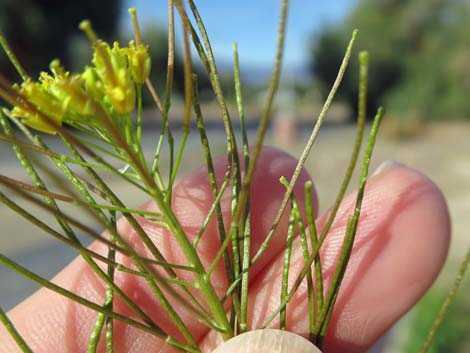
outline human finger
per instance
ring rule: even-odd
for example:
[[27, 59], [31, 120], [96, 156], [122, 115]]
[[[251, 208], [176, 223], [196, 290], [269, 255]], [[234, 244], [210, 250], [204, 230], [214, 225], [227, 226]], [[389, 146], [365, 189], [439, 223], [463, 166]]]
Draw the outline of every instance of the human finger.
[[[77, 352], [85, 350], [98, 314], [48, 290], [42, 289], [13, 310], [10, 315], [18, 329], [35, 352]], [[290, 177], [296, 165], [296, 160], [282, 152], [266, 148], [262, 153], [253, 183], [251, 207], [252, 217], [257, 217], [252, 224], [253, 232], [262, 235], [266, 233], [284, 193], [284, 188], [277, 182], [280, 176]], [[175, 187], [173, 198], [173, 209], [179, 221], [192, 242], [205, 218], [214, 199], [207, 176], [207, 172], [201, 169], [190, 174]], [[166, 314], [142, 278], [118, 272], [115, 279], [116, 283], [136, 304], [168, 333], [181, 339], [181, 335]], [[74, 292], [91, 301], [101, 305], [105, 295], [105, 285], [82, 259], [78, 258], [54, 279], [55, 283]], [[134, 352], [159, 349], [170, 352], [172, 348], [164, 345], [163, 341], [129, 326], [116, 322], [115, 327], [116, 352]], [[139, 223], [168, 261], [175, 263], [185, 263], [184, 258], [175, 239], [160, 226], [139, 218]], [[212, 220], [201, 240], [198, 250], [203, 265], [207, 267], [213, 259], [220, 246], [216, 222]], [[206, 327], [170, 297], [169, 299], [196, 340], [200, 339], [207, 331]], [[127, 222], [120, 221], [118, 229], [133, 248], [144, 256], [149, 254], [134, 230]], [[213, 284], [218, 290], [219, 294], [226, 290], [227, 282], [222, 268], [218, 268], [213, 277]], [[0, 352], [14, 352], [18, 350], [13, 342], [4, 331], [0, 333], [3, 343]], [[283, 241], [276, 235], [273, 240], [274, 246], [264, 253], [264, 262], [276, 254]], [[131, 311], [121, 300], [115, 299], [114, 310], [124, 315], [133, 316]], [[221, 205], [226, 225], [229, 224], [230, 196], [223, 198]], [[219, 182], [224, 173], [225, 163], [224, 158], [214, 162]], [[91, 248], [96, 252], [106, 255], [106, 247], [96, 242]], [[277, 234], [283, 235], [287, 223], [283, 217]], [[130, 260], [124, 256], [118, 256], [117, 261], [130, 265]], [[303, 183], [310, 177], [303, 171], [298, 180]], [[254, 239], [253, 251], [263, 239]], [[149, 210], [155, 210], [154, 204], [150, 203], [145, 207]], [[299, 197], [303, 198], [303, 189], [298, 189]]]
[[[447, 253], [450, 232], [448, 212], [444, 198], [436, 185], [423, 175], [405, 167], [392, 167], [371, 178], [366, 188], [356, 239], [351, 258], [332, 316], [323, 351], [327, 353], [344, 352], [364, 352], [406, 312], [410, 309], [431, 285], [443, 264]], [[276, 260], [262, 270], [252, 284], [249, 299], [250, 329], [258, 329], [279, 305], [280, 301], [283, 256], [282, 252]], [[356, 193], [352, 193], [343, 202], [321, 252], [323, 275], [327, 290], [330, 283], [342, 244], [348, 218], [353, 212]], [[304, 281], [287, 307], [287, 329], [304, 336], [309, 334], [307, 286]], [[300, 243], [296, 238], [293, 251], [289, 279], [291, 285], [303, 267], [304, 262]], [[203, 342], [207, 352], [220, 343], [215, 335], [209, 334]], [[326, 220], [327, 214], [318, 220], [317, 227], [321, 230]], [[279, 321], [277, 316], [269, 327], [279, 327]]]

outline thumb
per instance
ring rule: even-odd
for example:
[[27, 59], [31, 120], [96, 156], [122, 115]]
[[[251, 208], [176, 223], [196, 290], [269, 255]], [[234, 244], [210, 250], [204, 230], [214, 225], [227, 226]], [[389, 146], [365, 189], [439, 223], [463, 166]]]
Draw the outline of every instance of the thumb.
[[265, 329], [261, 330], [250, 331], [235, 337], [225, 342], [216, 348], [212, 353], [322, 353], [319, 349], [306, 339], [296, 334], [287, 331], [272, 329]]

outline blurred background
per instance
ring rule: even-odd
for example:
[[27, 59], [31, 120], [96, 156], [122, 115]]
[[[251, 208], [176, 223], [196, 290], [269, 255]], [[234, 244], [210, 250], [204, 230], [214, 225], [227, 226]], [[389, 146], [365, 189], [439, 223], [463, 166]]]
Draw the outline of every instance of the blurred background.
[[[327, 210], [340, 184], [339, 168], [346, 166], [354, 136], [358, 73], [356, 56], [359, 50], [369, 50], [370, 56], [368, 117], [382, 104], [387, 112], [379, 137], [372, 167], [387, 159], [398, 160], [429, 175], [442, 189], [447, 198], [452, 217], [453, 237], [449, 258], [443, 273], [430, 292], [392, 331], [388, 342], [382, 342], [384, 352], [416, 352], [423, 340], [455, 273], [459, 261], [470, 243], [470, 0], [353, 0], [321, 1], [291, 0], [282, 82], [266, 143], [283, 148], [295, 155], [299, 155], [335, 77], [353, 29], [360, 29], [354, 56], [307, 166], [317, 185], [322, 210]], [[149, 46], [153, 61], [151, 78], [161, 92], [166, 70], [167, 5], [165, 1], [147, 0], [134, 1], [126, 0], [0, 0], [0, 28], [27, 71], [34, 77], [47, 68], [52, 58], [59, 58], [68, 69], [81, 70], [90, 60], [90, 44], [76, 26], [83, 18], [90, 18], [97, 33], [106, 40], [126, 42], [132, 38], [132, 27], [126, 10], [132, 5], [137, 8], [145, 41]], [[278, 2], [270, 0], [226, 2], [207, 0], [196, 2], [207, 27], [221, 75], [223, 88], [234, 116], [236, 111], [233, 78], [233, 41], [238, 44], [248, 124], [252, 136], [261, 112], [274, 59], [279, 8]], [[70, 249], [63, 249], [0, 205], [0, 222], [3, 228], [0, 238], [0, 251], [50, 277], [74, 256]], [[470, 352], [470, 300], [468, 296], [470, 285], [467, 275], [464, 286], [454, 303], [431, 352]], [[199, 77], [204, 112], [213, 140], [214, 153], [223, 153], [225, 140], [217, 106], [206, 76], [195, 56], [195, 71]], [[0, 268], [0, 305], [8, 310], [36, 288], [4, 268]], [[174, 94], [171, 118], [176, 129], [182, 119], [183, 66], [181, 44], [176, 54]], [[27, 180], [7, 145], [0, 142], [1, 174]], [[147, 96], [144, 144], [151, 150], [160, 124]], [[196, 157], [201, 151], [196, 138], [189, 142], [192, 154], [185, 157], [183, 167], [186, 171], [203, 162]], [[144, 201], [127, 191], [117, 179], [108, 182], [121, 191], [121, 196], [135, 206]], [[13, 81], [19, 81], [5, 55], [0, 53], [0, 71]], [[177, 40], [181, 39], [181, 25], [177, 23]]]

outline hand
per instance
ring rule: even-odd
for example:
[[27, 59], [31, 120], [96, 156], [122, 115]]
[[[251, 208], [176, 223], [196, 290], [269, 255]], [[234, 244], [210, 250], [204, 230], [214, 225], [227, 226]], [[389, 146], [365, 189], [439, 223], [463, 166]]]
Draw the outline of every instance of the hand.
[[[347, 352], [364, 352], [398, 320], [425, 292], [438, 274], [447, 254], [449, 239], [449, 219], [445, 201], [439, 189], [422, 174], [402, 166], [390, 166], [378, 174], [371, 176], [366, 191], [354, 249], [334, 311], [323, 349], [324, 353]], [[45, 289], [41, 289], [10, 312], [9, 316], [34, 352], [85, 352], [97, 313]], [[261, 155], [253, 183], [251, 202], [252, 226], [252, 250], [256, 251], [270, 227], [285, 190], [278, 180], [280, 176], [290, 177], [297, 163], [294, 159], [279, 151], [265, 149]], [[264, 255], [252, 268], [250, 275], [251, 283], [249, 297], [249, 324], [252, 329], [259, 327], [279, 302], [280, 285], [287, 219], [286, 213], [271, 243]], [[201, 168], [183, 179], [174, 189], [173, 204], [177, 216], [189, 235], [195, 236], [213, 200], [205, 169]], [[82, 259], [77, 258], [54, 278], [54, 282], [97, 303], [103, 303], [105, 287]], [[175, 328], [142, 279], [117, 271], [116, 283], [154, 320], [171, 334], [176, 334]], [[174, 352], [171, 348], [155, 337], [123, 324], [115, 322], [115, 352]], [[325, 281], [330, 280], [347, 221], [354, 207], [355, 193], [345, 198], [321, 252]], [[288, 307], [287, 330], [306, 336], [308, 323], [306, 289], [301, 286]], [[182, 256], [173, 237], [160, 227], [144, 219], [141, 224], [170, 262], [181, 262]], [[209, 331], [175, 302], [179, 313], [205, 352], [210, 352], [221, 343], [216, 332]], [[217, 227], [213, 221], [204, 235], [199, 246], [203, 264], [208, 266], [218, 249]], [[290, 278], [294, 278], [304, 264], [298, 239], [294, 243]], [[140, 251], [145, 254], [144, 247], [130, 227], [121, 219], [118, 230]], [[0, 353], [20, 352], [2, 326], [0, 332]], [[227, 286], [223, 267], [219, 266], [213, 274], [213, 283], [218, 293], [223, 293]], [[304, 170], [300, 177], [295, 191], [302, 209], [304, 204], [303, 185], [310, 178]], [[221, 202], [227, 225], [231, 199], [227, 197]], [[129, 311], [121, 301], [115, 300], [115, 310], [130, 316]], [[223, 176], [225, 158], [215, 162], [219, 177]], [[92, 246], [94, 251], [106, 254], [106, 247], [95, 242]], [[327, 218], [323, 215], [317, 219], [317, 226], [320, 231]], [[119, 256], [116, 260], [130, 265], [129, 259]], [[149, 202], [144, 208], [156, 210], [156, 206]], [[315, 193], [313, 199], [317, 205]]]

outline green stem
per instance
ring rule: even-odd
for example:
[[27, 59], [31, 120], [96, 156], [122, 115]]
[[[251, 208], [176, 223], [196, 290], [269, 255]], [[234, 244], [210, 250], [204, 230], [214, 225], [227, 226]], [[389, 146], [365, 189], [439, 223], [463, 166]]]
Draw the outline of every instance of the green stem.
[[348, 220], [347, 229], [337, 265], [325, 299], [325, 303], [316, 327], [315, 333], [318, 337], [319, 341], [318, 343], [320, 348], [327, 329], [333, 308], [350, 258], [355, 238], [361, 210], [367, 179], [370, 161], [375, 142], [378, 129], [383, 113], [382, 108], [379, 108], [378, 112], [374, 120], [369, 136], [362, 163], [361, 173], [358, 191], [356, 198], [356, 202], [353, 214]]
[[186, 345], [181, 343], [176, 339], [168, 335], [154, 323], [148, 322], [145, 324], [130, 318], [127, 316], [116, 313], [109, 309], [88, 300], [43, 278], [25, 268], [0, 253], [0, 263], [29, 279], [37, 283], [42, 287], [49, 289], [75, 302], [117, 320], [160, 338], [169, 344], [175, 347], [182, 352], [188, 352], [201, 353], [198, 349]]
[[[170, 316], [178, 326], [184, 336], [191, 344], [196, 345], [194, 339], [184, 323], [167, 299], [160, 287], [152, 278], [156, 279], [155, 271], [146, 264], [139, 260], [139, 256], [119, 234], [111, 229], [108, 223], [107, 228], [120, 244], [132, 254], [131, 258], [136, 262], [135, 264], [139, 270], [149, 274], [149, 276], [145, 276], [147, 283]], [[164, 262], [166, 261], [162, 254], [132, 215], [124, 213], [123, 215], [129, 222], [147, 248], [157, 260]], [[108, 196], [112, 203], [121, 207], [126, 207], [96, 173], [92, 169], [86, 168], [87, 172], [100, 187]], [[198, 310], [193, 308], [177, 293], [173, 291], [177, 300], [184, 306], [188, 308], [193, 312], [198, 313]], [[192, 294], [185, 288], [182, 289], [190, 296], [191, 300], [201, 307]], [[166, 272], [173, 278], [177, 276], [171, 268], [165, 268]], [[94, 203], [94, 201], [87, 192], [83, 190], [87, 201]], [[169, 290], [168, 284], [163, 281], [159, 281], [159, 284]], [[69, 146], [78, 158], [82, 158], [70, 144]], [[158, 191], [153, 183], [154, 191]], [[172, 212], [170, 209], [166, 212]], [[159, 194], [163, 197], [161, 193]]]
[[6, 314], [0, 306], [0, 320], [3, 324], [6, 329], [17, 344], [23, 353], [33, 353], [33, 352], [26, 342], [17, 330]]
[[248, 166], [250, 158], [249, 153], [249, 144], [247, 135], [247, 131], [245, 117], [243, 98], [242, 90], [241, 85], [240, 68], [239, 63], [238, 48], [236, 43], [233, 43], [234, 61], [234, 75], [236, 98], [239, 115], [243, 147], [244, 163], [245, 170]]
[[[194, 45], [209, 76], [210, 81], [218, 103], [221, 109], [227, 143], [227, 160], [228, 174], [234, 173], [235, 184], [240, 184], [241, 177], [239, 165], [239, 157], [237, 151], [237, 145], [230, 117], [224, 97], [216, 64], [213, 54], [211, 44], [204, 25], [196, 6], [192, 0], [188, 1], [191, 10], [203, 39], [204, 46], [202, 45], [197, 33], [189, 20], [181, 0], [177, 0], [175, 4], [181, 16], [183, 24], [187, 27], [186, 31], [191, 35]], [[231, 238], [234, 232], [230, 232]], [[230, 169], [234, 167], [233, 171]]]
[[[214, 198], [215, 198], [207, 217], [194, 243], [196, 246], [202, 235], [211, 214], [216, 210], [217, 214], [217, 222], [219, 237], [220, 241], [222, 244], [228, 240], [224, 225], [223, 215], [220, 204], [220, 199], [222, 196], [231, 179], [231, 175], [232, 169], [227, 170], [226, 174], [222, 183], [220, 190], [218, 186], [209, 143], [199, 102], [197, 86], [197, 77], [193, 76], [193, 104], [198, 128], [208, 171], [209, 180]], [[223, 251], [224, 265], [229, 283], [233, 283], [235, 277], [233, 268], [234, 268], [230, 260], [230, 255], [226, 247]], [[237, 312], [239, 313], [239, 300], [234, 295], [232, 304]], [[212, 266], [208, 273], [210, 275], [212, 272]]]
[[233, 337], [233, 332], [226, 316], [225, 309], [220, 301], [214, 288], [211, 283], [210, 278], [207, 274], [196, 250], [192, 245], [181, 225], [178, 221], [170, 206], [164, 201], [164, 197], [158, 189], [154, 189], [154, 199], [167, 220], [171, 230], [181, 249], [190, 264], [194, 267], [196, 280], [199, 284], [200, 290], [214, 316], [214, 319], [223, 331], [223, 337], [226, 339]]
[[167, 139], [170, 151], [170, 162], [169, 171], [172, 172], [173, 168], [173, 145], [174, 141], [170, 125], [168, 119], [169, 112], [171, 105], [171, 99], [173, 82], [174, 72], [175, 39], [174, 18], [174, 7], [173, 0], [169, 0], [168, 3], [168, 47], [167, 70], [165, 94], [165, 99], [162, 112], [162, 122], [160, 134], [155, 153], [152, 169], [152, 173], [160, 179], [160, 185], [163, 190], [163, 182], [160, 177], [159, 166], [161, 152], [166, 131], [167, 135]]
[[137, 83], [136, 87], [137, 99], [137, 121], [136, 138], [136, 142], [139, 146], [141, 144], [142, 128], [142, 85]]
[[[63, 238], [64, 241], [68, 241], [70, 246], [78, 250], [79, 253], [101, 279], [107, 284], [111, 286], [122, 299], [136, 314], [140, 319], [147, 323], [151, 323], [156, 325], [148, 316], [119, 289], [107, 276], [93, 260], [92, 262], [90, 251], [74, 241], [61, 236], [60, 234], [56, 233], [55, 238]], [[0, 201], [38, 227], [53, 235], [55, 231], [27, 212], [0, 192]], [[107, 264], [106, 257], [102, 259], [98, 257], [97, 258]]]
[[176, 158], [170, 178], [168, 185], [166, 196], [167, 202], [171, 202], [171, 199], [172, 189], [176, 179], [182, 159], [186, 144], [189, 134], [189, 124], [183, 127], [182, 137]]
[[[102, 330], [104, 326], [106, 317], [104, 313], [99, 313], [93, 330], [90, 337], [88, 344], [87, 353], [96, 353]], [[105, 301], [104, 307], [106, 307], [106, 303]]]
[[173, 169], [170, 169], [171, 173], [167, 193], [166, 195], [168, 202], [171, 202], [172, 191], [183, 155], [190, 129], [190, 123], [193, 95], [193, 90], [198, 88], [193, 88], [192, 63], [189, 40], [188, 38], [187, 25], [182, 24], [183, 28], [184, 56], [184, 86], [185, 98], [183, 124], [183, 133], [176, 159]]
[[319, 115], [317, 121], [296, 167], [288, 188], [286, 192], [272, 226], [269, 231], [264, 242], [261, 245], [258, 251], [253, 258], [252, 263], [257, 261], [266, 249], [274, 234], [280, 221], [284, 211], [288, 203], [290, 196], [304, 165], [319, 132], [319, 130], [328, 111], [334, 97], [338, 89], [346, 70], [357, 35], [357, 30], [355, 30], [350, 41], [337, 76], [335, 81]]
[[[61, 135], [64, 141], [67, 141], [68, 145], [73, 146], [83, 151], [94, 159], [98, 164], [89, 163], [83, 159], [75, 159], [68, 156], [55, 153], [48, 148], [37, 135], [33, 135], [28, 128], [18, 120], [7, 115], [16, 125], [29, 140], [37, 145], [38, 151], [46, 151], [45, 155], [55, 161], [59, 161], [64, 164], [72, 160], [73, 163], [89, 169], [95, 168], [94, 169], [110, 171], [110, 172], [136, 187], [140, 190], [148, 194], [147, 189], [130, 178], [126, 174], [121, 172], [114, 167], [99, 156], [95, 154], [92, 150], [84, 145], [89, 144], [95, 149], [101, 150], [98, 146], [89, 142], [81, 137], [77, 137], [70, 134], [66, 131]], [[10, 138], [8, 142], [13, 144], [19, 141], [18, 145], [23, 146], [20, 140]], [[123, 162], [126, 162], [121, 156], [113, 155], [113, 157], [118, 159]], [[109, 151], [101, 151], [105, 153], [109, 153]], [[75, 176], [80, 179], [78, 175]]]
[[[159, 287], [150, 276], [144, 276], [150, 287], [174, 321], [179, 323], [182, 332], [186, 339], [194, 345], [196, 344], [184, 323], [170, 304]], [[137, 261], [136, 265], [140, 271], [148, 272], [150, 275], [155, 272], [138, 258], [139, 257], [111, 226], [102, 212], [98, 212], [99, 218], [103, 221], [107, 228], [114, 237], [120, 241], [120, 245], [125, 247], [131, 255], [131, 258]], [[95, 201], [77, 178], [73, 172], [59, 160], [53, 160], [62, 170], [72, 183], [81, 193], [89, 203], [95, 203]], [[141, 228], [132, 216], [127, 215], [129, 221], [145, 243], [157, 260], [165, 261], [163, 257], [150, 239]], [[112, 192], [91, 168], [84, 168], [89, 173], [105, 192], [114, 204], [118, 204], [120, 207], [124, 207]], [[78, 158], [82, 159], [78, 152], [66, 138], [64, 141], [74, 154]], [[86, 259], [98, 274], [102, 272], [91, 259], [87, 259], [85, 254], [84, 258]], [[175, 297], [186, 307], [189, 305], [175, 293]], [[170, 267], [165, 269], [171, 275], [176, 276]], [[44, 148], [47, 147], [37, 138], [37, 142]], [[160, 281], [160, 284], [168, 288], [166, 283]], [[189, 294], [193, 298], [191, 293], [184, 288]], [[194, 301], [200, 306], [200, 304], [195, 300]], [[129, 301], [128, 305], [133, 305]], [[109, 279], [104, 278], [106, 282]]]
[[[242, 225], [240, 233], [243, 233], [243, 244], [240, 245], [243, 250], [242, 259], [241, 277], [240, 300], [240, 312], [239, 321], [240, 333], [246, 332], [247, 328], [248, 308], [249, 270], [251, 264], [251, 260], [250, 256], [251, 246], [250, 213], [250, 198], [248, 194], [245, 206], [245, 224], [240, 224]], [[244, 163], [244, 169], [247, 169], [250, 161], [249, 150], [249, 144], [247, 134], [242, 90], [241, 85], [241, 80], [239, 60], [237, 44], [233, 42], [234, 62], [234, 76], [236, 97], [242, 136]]]
[[24, 82], [25, 81], [29, 78], [29, 77], [12, 50], [3, 34], [0, 31], [0, 45], [4, 51], [7, 55], [10, 61]]
[[[240, 193], [238, 206], [233, 215], [231, 228], [236, 229], [245, 212], [244, 208], [249, 197], [249, 191], [252, 179], [254, 174], [258, 159], [260, 155], [266, 131], [271, 113], [273, 102], [278, 89], [283, 57], [287, 17], [289, 0], [283, 0], [282, 5], [278, 36], [276, 58], [274, 69], [270, 83], [267, 101], [260, 122], [252, 157], [246, 171], [243, 181]], [[256, 254], [254, 259], [253, 257], [252, 263], [255, 263]]]
[[[318, 255], [319, 247], [322, 245], [319, 243], [317, 248], [312, 249], [312, 252], [308, 260], [305, 264], [301, 272], [292, 286], [288, 294], [284, 299], [279, 306], [267, 319], [262, 326], [263, 328], [268, 326], [284, 306], [290, 301], [302, 282], [305, 277], [309, 272], [312, 265], [315, 259]], [[372, 143], [372, 148], [375, 141], [375, 135], [377, 132], [375, 127], [381, 119], [383, 112], [382, 108], [380, 108], [374, 120], [374, 124], [373, 128], [369, 137], [369, 144]], [[363, 161], [368, 165], [370, 156], [371, 150], [369, 150], [370, 146], [367, 146]], [[324, 308], [325, 315], [328, 312], [325, 309], [326, 305], [325, 303]], [[369, 158], [365, 158], [369, 155]], [[360, 209], [356, 211], [360, 212]], [[362, 197], [360, 194], [357, 195]]]
[[[189, 262], [194, 269], [196, 279], [199, 284], [201, 292], [206, 299], [209, 306], [219, 327], [223, 328], [227, 338], [231, 338], [233, 334], [225, 314], [225, 310], [219, 300], [201, 261], [196, 250], [192, 245], [176, 217], [171, 207], [165, 200], [163, 193], [156, 185], [152, 179], [146, 174], [142, 168], [138, 168], [137, 171], [148, 189], [151, 196], [159, 207], [167, 222], [172, 232]], [[183, 321], [178, 318], [178, 315], [168, 302], [158, 286], [153, 282], [147, 282], [172, 317], [178, 322], [188, 341], [193, 340]], [[135, 219], [130, 215], [123, 214], [148, 248], [157, 259], [164, 259], [159, 251]], [[125, 207], [109, 188], [93, 170], [87, 170], [94, 178], [102, 190], [106, 190], [106, 193], [112, 198], [112, 202], [122, 207]], [[138, 268], [151, 274], [154, 272], [145, 264], [139, 263]], [[180, 301], [183, 306], [188, 307], [188, 302]], [[113, 234], [120, 241], [124, 241], [117, 235]], [[121, 245], [128, 247], [127, 243], [123, 242]], [[175, 277], [173, 272], [168, 273]], [[160, 282], [161, 285], [165, 285], [165, 283]], [[174, 294], [179, 297], [175, 291]], [[76, 157], [81, 158], [78, 154]]]
[[[194, 75], [193, 82], [193, 104], [198, 128], [208, 173], [209, 180], [214, 198], [216, 198], [211, 208], [215, 208], [217, 212], [217, 222], [220, 240], [223, 242], [226, 236], [222, 212], [220, 204], [220, 200], [226, 187], [228, 186], [231, 176], [230, 174], [226, 174], [220, 190], [218, 186], [209, 142], [199, 101], [197, 86], [197, 79]], [[231, 266], [228, 252], [224, 253], [226, 269], [231, 273]], [[206, 221], [201, 228], [200, 235], [196, 238], [200, 238], [205, 227]], [[208, 217], [211, 213], [209, 211]], [[197, 244], [196, 240], [194, 244]]]
[[250, 257], [251, 241], [250, 218], [248, 213], [244, 230], [244, 235], [242, 265], [241, 279], [240, 300], [240, 312], [239, 321], [240, 333], [246, 332], [248, 328], [247, 324], [248, 316], [248, 309], [249, 271], [251, 264]]
[[[106, 338], [105, 336], [106, 343], [106, 347], [107, 353], [114, 353], [114, 322], [112, 318], [106, 317], [105, 323], [106, 327]], [[114, 302], [114, 291], [112, 286], [108, 286], [106, 293], [105, 305], [109, 306], [111, 310], [113, 310]], [[110, 279], [114, 282], [115, 268], [112, 266], [108, 266], [107, 270], [107, 274]], [[116, 252], [113, 248], [109, 248], [108, 253], [108, 259], [115, 262]], [[111, 220], [116, 228], [116, 212], [111, 212], [110, 216]], [[112, 238], [113, 243], [116, 243], [116, 238]]]
[[[62, 217], [56, 216], [57, 221], [64, 231], [71, 242], [76, 244], [79, 252], [85, 260], [95, 271], [99, 275], [104, 275], [92, 258], [88, 253], [81, 250], [83, 247], [71, 228], [68, 223], [66, 223]], [[44, 183], [41, 179], [32, 165], [22, 150], [17, 144], [13, 144], [13, 148], [18, 158], [36, 185], [42, 189], [47, 190]], [[11, 137], [13, 134], [11, 127], [7, 120], [2, 115], [1, 120], [2, 126], [6, 134]], [[46, 196], [44, 198], [47, 204], [55, 211], [60, 212], [60, 210], [54, 199]], [[112, 278], [108, 280], [112, 282]], [[146, 318], [146, 315], [141, 317]], [[116, 250], [109, 250], [113, 252]], [[100, 276], [103, 278], [106, 276]], [[110, 267], [113, 271], [112, 267]]]
[[[282, 301], [284, 297], [286, 297], [288, 293], [288, 285], [289, 273], [291, 261], [292, 248], [295, 229], [296, 218], [295, 214], [294, 205], [292, 198], [291, 199], [291, 213], [289, 219], [284, 257], [283, 274], [282, 272], [281, 289], [280, 300]], [[280, 312], [280, 329], [285, 331], [286, 327], [287, 307], [288, 306], [284, 306]], [[288, 185], [288, 181], [283, 177], [281, 177], [280, 181], [287, 189]]]
[[436, 334], [440, 327], [450, 305], [454, 299], [457, 292], [460, 287], [462, 282], [470, 263], [470, 248], [469, 248], [461, 264], [456, 277], [453, 284], [444, 301], [436, 318], [433, 323], [429, 331], [425, 341], [423, 345], [419, 351], [419, 353], [427, 353], [431, 345]]
[[[316, 288], [314, 291], [311, 271], [307, 276], [309, 312], [309, 332], [310, 340], [314, 340], [313, 333], [315, 323], [318, 317], [318, 313], [322, 310], [323, 304], [323, 276], [320, 255], [318, 254], [315, 259], [315, 278]], [[317, 231], [314, 216], [314, 212], [312, 204], [311, 195], [313, 185], [311, 181], [305, 182], [305, 198], [307, 222], [312, 248], [318, 247]], [[309, 254], [307, 243], [303, 248], [305, 261], [308, 261]], [[316, 303], [315, 300], [315, 295], [316, 297]]]
[[[222, 116], [224, 124], [227, 140], [227, 150], [229, 159], [233, 158], [233, 162], [237, 165], [239, 164], [237, 150], [237, 146], [232, 124], [223, 93], [217, 68], [210, 41], [205, 27], [201, 17], [193, 0], [187, 0], [202, 37], [206, 52], [205, 54], [197, 44], [200, 43], [198, 39], [194, 42], [200, 56], [204, 57], [206, 63], [207, 63], [206, 67], [213, 89], [222, 112]], [[180, 1], [177, 1], [176, 4], [185, 24], [190, 27], [190, 22]], [[188, 31], [194, 40], [197, 35], [193, 28], [188, 28]]]
[[[228, 186], [230, 181], [230, 177], [225, 177], [220, 189], [217, 194], [205, 219], [198, 233], [193, 242], [193, 246], [197, 248], [198, 245], [213, 215], [217, 209], [220, 209], [220, 201], [224, 193]], [[217, 215], [217, 219], [219, 227], [219, 235], [224, 233], [220, 232], [219, 217], [219, 212]], [[226, 259], [229, 259], [228, 255]], [[222, 231], [225, 232], [225, 230]], [[223, 218], [222, 221], [223, 223]], [[230, 263], [229, 264], [231, 267]]]
[[333, 206], [330, 212], [326, 223], [319, 238], [320, 245], [322, 244], [328, 233], [333, 223], [350, 181], [355, 168], [362, 144], [366, 119], [368, 70], [368, 53], [362, 50], [359, 54], [359, 87], [358, 110], [357, 129], [355, 141], [347, 171]]
[[[106, 323], [106, 341], [107, 353], [113, 353], [113, 334], [112, 330], [113, 324], [113, 320], [109, 318], [105, 315], [103, 313], [99, 313], [96, 323], [91, 335], [89, 342], [87, 353], [96, 353], [102, 330]], [[112, 287], [108, 285], [106, 291], [104, 307], [113, 310], [113, 305], [114, 291]], [[107, 275], [110, 281], [114, 281], [114, 277], [115, 267], [108, 265]], [[108, 260], [115, 262], [115, 249], [110, 247], [108, 250]], [[116, 220], [114, 211], [111, 214], [111, 220], [115, 227], [116, 224]]]

